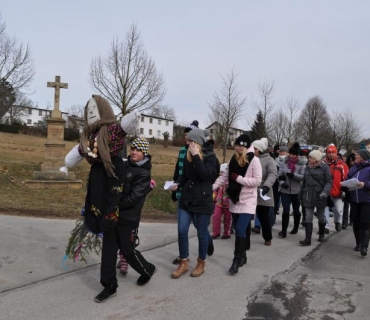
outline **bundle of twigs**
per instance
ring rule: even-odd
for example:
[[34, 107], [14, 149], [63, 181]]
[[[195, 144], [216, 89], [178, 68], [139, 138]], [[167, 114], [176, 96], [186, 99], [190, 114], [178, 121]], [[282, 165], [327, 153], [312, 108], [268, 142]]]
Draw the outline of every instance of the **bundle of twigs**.
[[69, 259], [74, 261], [74, 262], [79, 260], [87, 263], [86, 256], [87, 255], [93, 252], [99, 255], [101, 251], [102, 247], [102, 234], [97, 235], [89, 231], [84, 222], [83, 216], [81, 219], [77, 220], [75, 228], [71, 231], [71, 235], [68, 242], [65, 255], [65, 260]]

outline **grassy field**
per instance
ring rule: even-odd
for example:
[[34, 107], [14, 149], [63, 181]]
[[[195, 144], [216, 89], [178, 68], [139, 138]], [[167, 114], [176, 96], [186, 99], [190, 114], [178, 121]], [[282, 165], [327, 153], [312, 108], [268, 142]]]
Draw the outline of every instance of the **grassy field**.
[[[76, 178], [84, 181], [82, 190], [58, 189], [30, 189], [23, 184], [25, 180], [33, 179], [33, 171], [40, 171], [41, 165], [45, 160], [45, 148], [46, 138], [0, 132], [0, 139], [2, 150], [0, 157], [0, 213], [4, 214], [65, 218], [78, 218], [84, 202], [86, 183], [90, 165], [85, 161], [72, 170], [76, 173]], [[179, 149], [178, 147], [165, 148], [161, 145], [151, 145], [149, 151], [152, 156], [152, 176], [157, 183], [157, 187], [148, 195], [143, 211], [143, 219], [147, 221], [175, 221], [176, 204], [171, 200], [169, 191], [162, 190], [165, 180], [171, 180]], [[68, 153], [77, 142], [66, 142], [65, 152]], [[222, 150], [216, 150], [216, 154], [221, 162]], [[233, 152], [228, 151], [228, 160]]]

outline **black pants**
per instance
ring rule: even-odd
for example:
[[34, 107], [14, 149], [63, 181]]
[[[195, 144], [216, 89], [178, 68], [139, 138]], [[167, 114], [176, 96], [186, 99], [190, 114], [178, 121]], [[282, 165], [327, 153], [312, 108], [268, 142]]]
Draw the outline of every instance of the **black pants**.
[[261, 225], [263, 239], [266, 241], [270, 241], [272, 239], [271, 224], [269, 212], [270, 212], [270, 207], [266, 206], [258, 205], [257, 204], [256, 213]]
[[135, 241], [137, 234], [137, 229], [132, 227], [118, 225], [117, 227], [108, 230], [104, 232], [103, 239], [101, 266], [101, 277], [100, 282], [104, 287], [115, 286], [117, 287], [116, 269], [117, 253], [119, 249], [131, 267], [141, 275], [147, 275], [151, 276], [154, 272], [155, 266], [145, 260], [141, 253], [135, 249]]

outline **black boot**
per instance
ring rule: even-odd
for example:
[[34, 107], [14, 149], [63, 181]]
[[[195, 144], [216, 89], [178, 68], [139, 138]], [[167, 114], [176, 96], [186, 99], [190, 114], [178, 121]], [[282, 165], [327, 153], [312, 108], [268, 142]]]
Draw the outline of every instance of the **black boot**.
[[311, 239], [312, 235], [313, 225], [312, 223], [306, 223], [305, 226], [305, 238], [302, 242], [301, 240], [300, 243], [302, 246], [310, 246], [311, 244]]
[[245, 249], [246, 247], [246, 238], [236, 237], [235, 241], [235, 245], [234, 258], [232, 264], [232, 265], [229, 270], [229, 273], [233, 275], [237, 273], [241, 264], [242, 266], [244, 263], [243, 255], [245, 254], [246, 255]]
[[283, 238], [286, 238], [288, 225], [289, 225], [289, 212], [283, 212], [282, 217], [282, 230], [278, 235]]
[[299, 227], [301, 215], [298, 215], [294, 214], [294, 226], [290, 233], [291, 234], [297, 234]]
[[356, 242], [356, 246], [354, 250], [356, 251], [360, 251], [361, 245], [361, 233], [360, 224], [358, 223], [353, 223], [353, 231], [355, 238]]
[[247, 263], [247, 257], [246, 250], [250, 250], [248, 248], [248, 242], [250, 248], [250, 236], [248, 239], [248, 235], [247, 233], [247, 238], [240, 238], [239, 243], [240, 248], [237, 250], [240, 250], [242, 258], [240, 261], [239, 267], [241, 267], [245, 264]]
[[319, 242], [323, 242], [325, 237], [325, 227], [326, 223], [319, 223], [319, 236], [318, 240]]
[[368, 229], [362, 229], [361, 232], [361, 247], [360, 251], [362, 256], [366, 256], [367, 255], [367, 251], [369, 242], [370, 230]]

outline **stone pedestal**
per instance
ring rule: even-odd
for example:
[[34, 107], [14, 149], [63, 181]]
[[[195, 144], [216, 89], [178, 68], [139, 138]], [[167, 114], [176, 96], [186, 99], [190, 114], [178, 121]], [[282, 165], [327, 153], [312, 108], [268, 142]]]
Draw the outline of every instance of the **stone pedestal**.
[[80, 189], [82, 186], [82, 180], [75, 180], [75, 172], [64, 173], [59, 170], [64, 164], [65, 151], [64, 134], [64, 129], [65, 119], [52, 117], [47, 120], [48, 126], [47, 134], [48, 140], [45, 144], [45, 160], [41, 165], [41, 171], [35, 171], [33, 174], [33, 180], [25, 180], [25, 186], [32, 188], [65, 188]]

